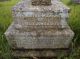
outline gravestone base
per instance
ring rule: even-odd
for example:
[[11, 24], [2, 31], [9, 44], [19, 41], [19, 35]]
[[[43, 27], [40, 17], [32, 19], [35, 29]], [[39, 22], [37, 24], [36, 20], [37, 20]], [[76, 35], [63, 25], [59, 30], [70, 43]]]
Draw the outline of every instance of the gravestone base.
[[[68, 12], [70, 8], [66, 7], [63, 3], [57, 0], [56, 1], [54, 0], [23, 0], [15, 6], [13, 7], [12, 11], [13, 11], [12, 13], [14, 20], [13, 22], [5, 33], [7, 39], [12, 50], [12, 56], [16, 57], [13, 59], [25, 59], [29, 58], [36, 59], [40, 59], [38, 58], [42, 59], [42, 57], [46, 59], [49, 58], [49, 59], [53, 58], [53, 59], [58, 57], [59, 56], [67, 56], [69, 54], [70, 50], [68, 49], [74, 35], [73, 31], [70, 28], [67, 23], [68, 16]], [[36, 5], [38, 6], [35, 6]]]
[[70, 49], [66, 48], [64, 49], [30, 49], [32, 50], [28, 49], [18, 49], [14, 50], [13, 48], [12, 57], [13, 55], [15, 59], [16, 58], [20, 59], [21, 58], [22, 59], [27, 58], [40, 59], [44, 58], [47, 59], [52, 59], [56, 58], [57, 59], [57, 57], [62, 56], [68, 56], [70, 52]]
[[[14, 21], [5, 33], [7, 40], [8, 38], [9, 45], [10, 45], [12, 49], [53, 49], [60, 48], [64, 48], [64, 49], [69, 47], [70, 43], [72, 40], [71, 40], [74, 35], [74, 34], [70, 29], [69, 27], [65, 29], [60, 29], [62, 30], [58, 29], [60, 30], [55, 29], [51, 30], [44, 30], [46, 31], [38, 32], [40, 33], [36, 35], [35, 36], [36, 32], [32, 32], [32, 30], [30, 33], [32, 33], [30, 37], [29, 35], [29, 32], [22, 31], [16, 30], [14, 26], [14, 24], [15, 26]], [[37, 36], [38, 35], [40, 36]], [[44, 36], [46, 37], [43, 37]]]
[[[42, 59], [42, 56], [43, 58], [50, 58], [50, 59], [53, 58], [53, 59], [59, 57], [59, 56], [68, 56], [69, 53], [70, 51], [70, 48], [69, 47], [70, 44], [68, 46], [65, 45], [65, 43], [67, 44], [65, 41], [61, 41], [62, 42], [56, 41], [56, 43], [60, 43], [60, 44], [54, 46], [54, 44], [53, 45], [51, 45], [49, 47], [48, 46], [44, 48], [41, 48], [39, 47], [38, 46], [36, 47], [35, 45], [33, 48], [31, 46], [35, 44], [30, 45], [29, 44], [25, 46], [25, 45], [22, 44], [21, 43], [25, 43], [28, 42], [28, 40], [26, 42], [25, 41], [23, 42], [23, 41], [19, 41], [22, 42], [20, 43], [20, 46], [16, 45], [16, 42], [18, 42], [17, 39], [15, 39], [15, 37], [20, 38], [24, 36], [23, 34], [21, 37], [19, 36], [19, 33], [18, 36], [16, 35], [17, 34], [17, 32], [15, 32], [17, 30], [14, 28], [14, 21], [12, 24], [8, 29], [5, 34], [6, 34], [7, 39], [9, 39], [8, 42], [10, 42], [11, 43], [10, 46], [13, 46], [11, 47], [12, 48], [12, 56], [16, 57], [14, 59], [16, 58], [16, 59], [23, 59], [26, 58], [26, 59], [29, 58], [29, 59], [32, 58], [35, 59], [35, 58], [41, 58]], [[58, 40], [61, 40], [59, 38], [61, 38], [61, 36], [64, 37], [62, 40], [64, 39], [64, 40], [68, 40], [68, 38], [70, 38], [71, 37], [72, 38], [72, 36], [74, 35], [72, 31], [69, 31], [71, 29], [67, 28], [68, 31], [67, 31], [67, 33], [65, 33], [65, 35], [59, 35], [58, 33], [57, 35], [59, 35], [58, 37], [59, 37]], [[44, 42], [44, 45], [41, 45], [41, 47], [46, 46], [45, 43], [47, 44], [46, 42]], [[69, 33], [68, 35], [70, 34], [71, 36], [65, 36], [66, 34]], [[21, 46], [21, 45], [23, 45], [24, 47]], [[16, 34], [13, 34], [13, 33], [16, 33]], [[53, 36], [55, 38], [56, 36]], [[40, 44], [42, 44], [43, 41]], [[39, 45], [36, 43], [36, 45]], [[21, 40], [23, 40], [22, 38]], [[50, 41], [49, 39], [48, 41]], [[59, 30], [62, 31], [62, 30]], [[53, 42], [55, 43], [54, 41]], [[72, 32], [70, 33], [70, 32]], [[66, 38], [66, 37], [68, 37]], [[54, 48], [54, 47], [56, 47]], [[15, 31], [14, 31], [15, 30]], [[69, 32], [68, 32], [69, 31]], [[15, 36], [14, 36], [15, 35]], [[65, 36], [65, 37], [64, 36]], [[11, 40], [10, 40], [11, 39]], [[57, 40], [57, 39], [56, 40]], [[35, 41], [35, 40], [34, 40]], [[71, 41], [71, 40], [70, 40]], [[33, 42], [34, 43], [34, 42]], [[28, 46], [29, 45], [29, 46]], [[52, 47], [51, 47], [52, 46]], [[59, 47], [59, 48], [58, 48]]]

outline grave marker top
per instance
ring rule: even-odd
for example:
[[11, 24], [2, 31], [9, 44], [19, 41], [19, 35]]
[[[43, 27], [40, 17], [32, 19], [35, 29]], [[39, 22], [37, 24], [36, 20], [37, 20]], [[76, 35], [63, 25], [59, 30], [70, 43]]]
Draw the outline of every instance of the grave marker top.
[[51, 0], [32, 0], [32, 5], [51, 5]]

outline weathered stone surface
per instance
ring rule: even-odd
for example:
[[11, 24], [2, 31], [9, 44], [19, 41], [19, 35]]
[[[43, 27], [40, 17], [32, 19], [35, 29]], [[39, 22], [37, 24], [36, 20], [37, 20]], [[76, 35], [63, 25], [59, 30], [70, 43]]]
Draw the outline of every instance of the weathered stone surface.
[[32, 0], [32, 5], [51, 5], [51, 0]]
[[[28, 29], [26, 30], [30, 29], [28, 30], [32, 29], [30, 30], [34, 29], [38, 29], [36, 30], [43, 29], [50, 29], [48, 28], [52, 29], [56, 28], [59, 29], [57, 28], [62, 28], [61, 17], [59, 16], [49, 16], [51, 17], [47, 16], [45, 17], [19, 17], [15, 18], [18, 19], [14, 21], [16, 21], [15, 26], [15, 28], [20, 30], [23, 29]], [[64, 24], [64, 28], [68, 27], [67, 26], [67, 24]], [[20, 25], [20, 28], [17, 27]], [[22, 21], [22, 19], [23, 19], [23, 20]]]
[[52, 11], [56, 13], [59, 12], [63, 12], [63, 11], [67, 13], [67, 10], [68, 12], [70, 8], [69, 8], [61, 2], [59, 1], [52, 0], [51, 3], [53, 4], [49, 6], [43, 6], [45, 5], [41, 6], [35, 6], [31, 5], [31, 0], [25, 0], [24, 2], [24, 0], [20, 2], [15, 6], [14, 6], [12, 10], [15, 12], [13, 13], [21, 11], [19, 12], [21, 12], [25, 11], [23, 12], [27, 11], [26, 12], [32, 11], [30, 12], [38, 11], [36, 12], [42, 11], [46, 12], [47, 11], [53, 12]]
[[9, 42], [12, 44], [10, 44], [12, 48], [16, 49], [17, 48], [32, 49], [45, 49], [50, 48], [48, 49], [62, 48], [68, 48], [70, 41], [71, 43], [72, 38], [74, 35], [74, 33], [69, 29], [71, 28], [63, 29], [65, 30], [53, 29], [46, 29], [48, 30], [45, 29], [44, 31], [43, 29], [41, 30], [42, 29], [38, 30], [26, 31], [28, 32], [21, 30], [23, 31], [21, 31], [14, 29], [13, 23], [11, 27], [10, 25], [10, 27], [6, 33], [5, 34], [7, 35], [7, 39], [12, 42]]
[[[19, 56], [24, 57], [31, 56], [32, 53], [35, 56], [51, 56], [56, 55], [56, 57], [59, 52], [60, 51], [52, 51], [54, 49], [64, 48], [68, 48], [71, 42], [74, 35], [73, 31], [70, 28], [67, 23], [68, 13], [70, 9], [61, 2], [58, 0], [51, 0], [53, 1], [49, 0], [22, 0], [22, 1], [17, 4], [17, 5], [13, 7], [12, 11], [13, 19], [14, 19], [12, 24], [11, 25], [5, 33], [5, 34], [10, 46], [11, 46], [12, 49], [23, 49], [28, 50], [24, 52], [22, 51], [16, 50], [13, 52], [11, 53], [15, 56]], [[45, 51], [38, 51], [34, 49], [42, 50], [40, 49], [42, 49]], [[44, 50], [48, 49], [48, 51], [46, 51]], [[52, 50], [50, 50], [51, 48]], [[19, 52], [21, 53], [18, 53]]]
[[[23, 57], [21, 58], [28, 57], [33, 57], [31, 58], [37, 57], [54, 57], [62, 55], [66, 56], [70, 53], [70, 49], [65, 49], [67, 50], [63, 49], [65, 50], [56, 50], [58, 49], [54, 50], [51, 50], [47, 49], [49, 50], [45, 50], [41, 49], [43, 50], [19, 50], [21, 51], [17, 50], [13, 50], [12, 56], [13, 55], [15, 57]], [[55, 58], [53, 58], [53, 59], [54, 59]]]
[[[52, 5], [48, 6], [43, 7], [45, 6], [34, 6], [29, 3], [30, 4], [26, 5], [28, 3], [26, 2], [31, 2], [29, 1], [24, 2], [26, 1], [21, 2], [23, 3], [19, 3], [19, 5], [16, 5], [13, 9], [13, 13], [14, 19], [16, 23], [17, 24], [18, 24], [24, 28], [29, 27], [26, 25], [32, 24], [30, 25], [34, 24], [32, 25], [36, 24], [39, 25], [39, 26], [43, 24], [43, 27], [45, 24], [48, 29], [50, 24], [51, 26], [52, 24], [53, 28], [57, 27], [58, 28], [66, 28], [67, 26], [66, 20], [65, 20], [68, 16], [68, 12], [69, 8], [65, 6], [60, 2], [56, 1], [51, 1], [52, 3]], [[31, 19], [31, 21], [26, 21], [30, 19]], [[51, 19], [52, 20], [54, 21], [52, 23]], [[53, 16], [54, 18], [53, 20], [52, 18]], [[55, 20], [56, 17], [58, 19]], [[48, 22], [43, 21], [45, 20]], [[36, 19], [37, 22], [35, 22]], [[41, 21], [42, 19], [42, 23]], [[49, 19], [50, 21], [48, 21]], [[59, 21], [56, 21], [57, 20]]]

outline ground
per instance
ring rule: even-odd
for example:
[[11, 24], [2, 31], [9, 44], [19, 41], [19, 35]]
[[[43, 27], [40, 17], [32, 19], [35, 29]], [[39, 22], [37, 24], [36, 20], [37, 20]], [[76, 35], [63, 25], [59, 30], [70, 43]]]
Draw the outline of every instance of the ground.
[[[11, 0], [7, 1], [4, 1], [0, 2], [0, 59], [12, 59], [10, 55], [10, 51], [11, 51], [8, 44], [6, 39], [4, 35], [4, 33], [7, 29], [10, 24], [11, 24], [12, 20], [11, 10], [12, 6], [13, 6], [20, 0]], [[75, 36], [72, 43], [72, 50], [69, 56], [68, 57], [64, 57], [64, 59], [79, 59], [80, 57], [80, 49], [79, 44], [80, 46], [80, 4], [75, 4], [73, 3], [69, 0], [61, 0], [62, 2], [71, 8], [70, 15], [69, 20], [68, 18], [68, 23], [73, 31], [74, 31], [75, 35]], [[59, 58], [63, 56], [61, 56], [58, 58], [61, 59]]]

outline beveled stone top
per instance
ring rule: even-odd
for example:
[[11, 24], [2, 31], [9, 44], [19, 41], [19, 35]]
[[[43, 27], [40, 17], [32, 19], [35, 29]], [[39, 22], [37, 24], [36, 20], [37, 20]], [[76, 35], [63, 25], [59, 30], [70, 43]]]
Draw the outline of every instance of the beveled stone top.
[[32, 5], [51, 5], [51, 0], [32, 0]]
[[[21, 1], [11, 9], [15, 12], [23, 12], [21, 11], [28, 12], [30, 11], [33, 12], [31, 11], [36, 12], [44, 12], [42, 11], [50, 12], [48, 11], [53, 12], [51, 11], [56, 12], [61, 12], [61, 14], [64, 9], [66, 12], [70, 10], [71, 9], [66, 6], [61, 2], [56, 0], [57, 1], [53, 0], [51, 2], [51, 5], [41, 5], [43, 6], [37, 5], [39, 6], [32, 5], [32, 1], [34, 2], [34, 0], [21, 0], [23, 1]], [[51, 0], [44, 0], [46, 1], [50, 1]]]

